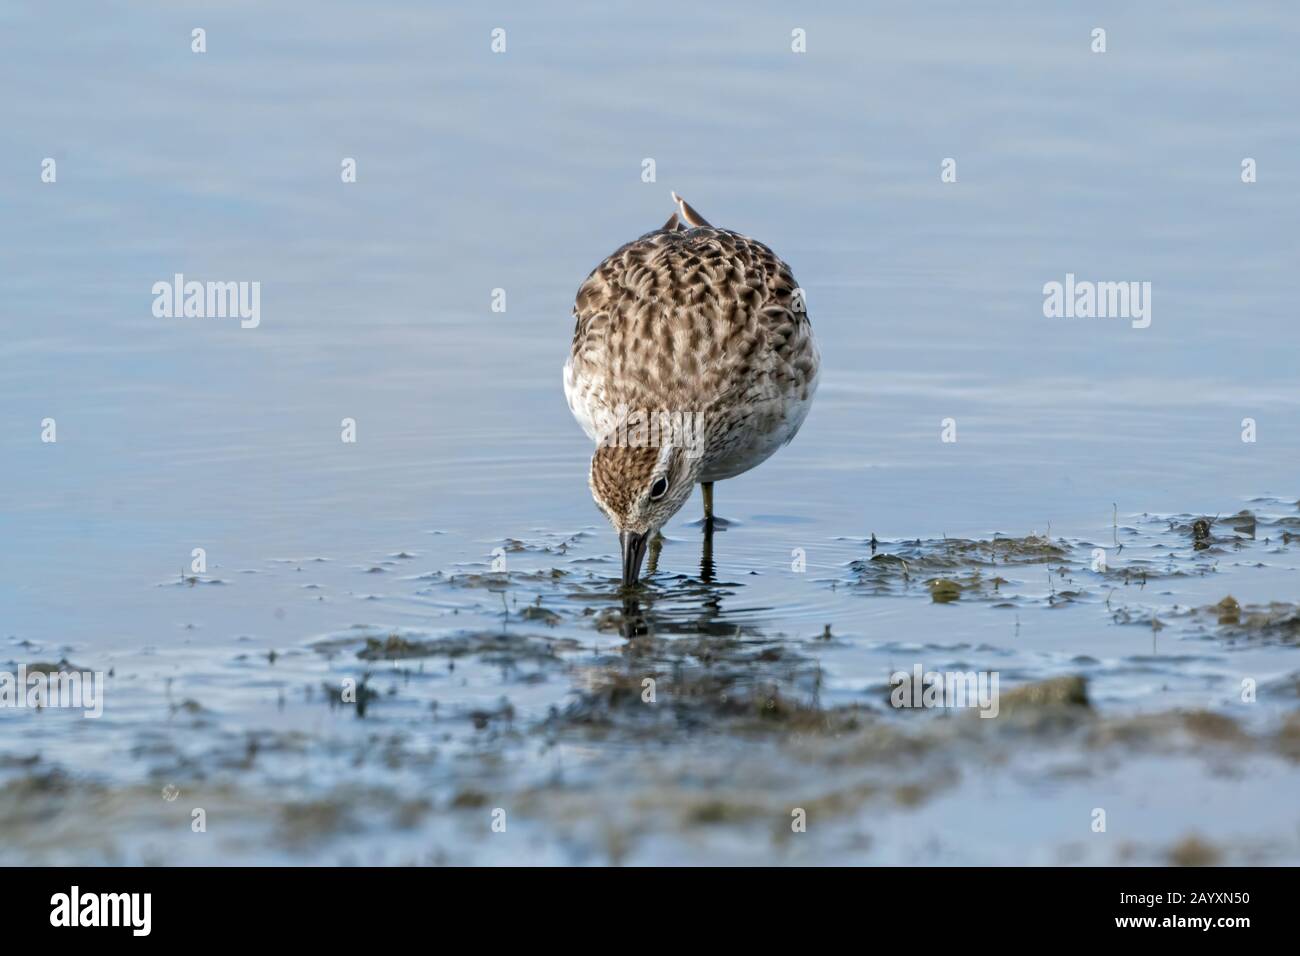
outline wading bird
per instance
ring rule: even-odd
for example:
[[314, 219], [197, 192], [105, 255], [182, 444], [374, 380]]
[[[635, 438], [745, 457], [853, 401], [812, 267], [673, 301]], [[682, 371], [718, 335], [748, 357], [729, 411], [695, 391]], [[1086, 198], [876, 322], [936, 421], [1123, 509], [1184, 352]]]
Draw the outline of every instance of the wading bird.
[[589, 483], [594, 500], [620, 535], [623, 585], [635, 585], [649, 542], [688, 499], [697, 482], [702, 487], [706, 536], [713, 531], [713, 483], [747, 472], [793, 439], [808, 413], [817, 384], [820, 360], [801, 292], [788, 266], [764, 244], [733, 231], [714, 227], [673, 192], [676, 209], [665, 225], [617, 249], [590, 273], [577, 292], [574, 310], [576, 326], [563, 378], [568, 407], [597, 447], [590, 462]]

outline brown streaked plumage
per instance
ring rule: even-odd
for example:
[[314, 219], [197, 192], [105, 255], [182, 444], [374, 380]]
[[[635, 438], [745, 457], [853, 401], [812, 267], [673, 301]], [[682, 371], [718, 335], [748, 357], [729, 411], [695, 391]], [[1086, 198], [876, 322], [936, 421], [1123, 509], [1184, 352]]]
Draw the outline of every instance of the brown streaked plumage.
[[[637, 569], [628, 570], [628, 536], [634, 545], [658, 531], [686, 500], [695, 483], [711, 484], [750, 470], [795, 436], [807, 413], [817, 384], [819, 357], [800, 291], [788, 266], [765, 245], [738, 233], [713, 227], [694, 209], [674, 194], [677, 209], [663, 227], [619, 248], [592, 271], [578, 291], [574, 309], [576, 323], [570, 356], [564, 368], [565, 391], [572, 413], [599, 447], [592, 459], [590, 482], [594, 498], [624, 538], [625, 579], [635, 580]], [[668, 423], [660, 433], [644, 430], [646, 417]]]
[[590, 474], [590, 483], [593, 493], [605, 504], [609, 511], [625, 520], [630, 516], [642, 489], [648, 486], [649, 478], [657, 463], [659, 449], [651, 447], [631, 447], [612, 444], [600, 444], [594, 454]]

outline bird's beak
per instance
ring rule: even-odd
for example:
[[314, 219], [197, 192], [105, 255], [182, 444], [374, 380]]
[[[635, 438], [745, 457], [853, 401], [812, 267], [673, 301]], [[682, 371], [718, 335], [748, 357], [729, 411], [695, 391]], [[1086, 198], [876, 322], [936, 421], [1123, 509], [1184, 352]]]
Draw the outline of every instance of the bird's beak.
[[637, 583], [639, 577], [641, 565], [647, 550], [648, 540], [648, 535], [628, 531], [620, 532], [620, 543], [622, 552], [623, 570], [622, 582], [625, 587]]

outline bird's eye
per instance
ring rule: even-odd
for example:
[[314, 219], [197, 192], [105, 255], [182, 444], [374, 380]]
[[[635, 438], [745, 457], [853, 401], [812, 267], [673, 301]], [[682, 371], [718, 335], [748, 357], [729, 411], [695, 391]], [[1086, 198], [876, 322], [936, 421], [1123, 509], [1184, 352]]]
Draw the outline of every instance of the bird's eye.
[[666, 494], [668, 487], [668, 480], [664, 477], [660, 477], [653, 482], [650, 491], [650, 500], [657, 500], [661, 498]]

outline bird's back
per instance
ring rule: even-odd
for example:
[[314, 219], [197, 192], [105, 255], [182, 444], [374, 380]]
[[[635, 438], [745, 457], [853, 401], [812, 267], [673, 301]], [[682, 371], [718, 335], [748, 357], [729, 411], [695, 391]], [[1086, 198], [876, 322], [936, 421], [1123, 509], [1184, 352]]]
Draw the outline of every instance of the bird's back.
[[685, 229], [674, 217], [667, 225], [619, 248], [592, 271], [578, 291], [574, 309], [576, 324], [570, 357], [565, 366], [565, 388], [572, 411], [593, 441], [602, 438], [604, 425], [622, 408], [652, 413], [695, 412], [714, 417], [724, 425], [737, 416], [757, 416], [752, 424], [783, 445], [802, 421], [816, 383], [818, 356], [800, 291], [788, 266], [763, 244], [738, 233], [706, 226]]

